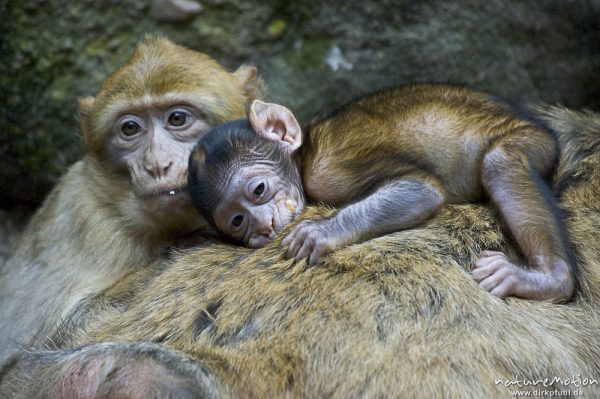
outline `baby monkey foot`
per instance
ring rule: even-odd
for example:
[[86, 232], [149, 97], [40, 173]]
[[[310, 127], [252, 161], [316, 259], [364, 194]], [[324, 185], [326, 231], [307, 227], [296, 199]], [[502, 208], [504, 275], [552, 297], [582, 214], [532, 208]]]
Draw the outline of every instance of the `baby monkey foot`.
[[566, 264], [558, 262], [551, 271], [526, 270], [512, 262], [504, 253], [495, 251], [484, 251], [481, 258], [476, 261], [472, 273], [472, 277], [483, 289], [500, 298], [504, 298], [508, 296], [514, 296], [528, 299], [562, 301], [568, 300], [572, 296], [573, 286], [569, 276]]
[[298, 224], [282, 242], [282, 247], [287, 247], [287, 259], [294, 258], [298, 261], [308, 256], [308, 265], [314, 265], [320, 261], [324, 256], [330, 253], [339, 246], [339, 241], [335, 230], [328, 220], [316, 221], [307, 220]]
[[524, 276], [525, 271], [521, 268], [513, 264], [505, 254], [501, 252], [489, 251], [484, 251], [481, 258], [476, 261], [472, 273], [473, 279], [485, 290], [498, 297], [503, 298], [511, 295], [515, 295], [517, 287]]

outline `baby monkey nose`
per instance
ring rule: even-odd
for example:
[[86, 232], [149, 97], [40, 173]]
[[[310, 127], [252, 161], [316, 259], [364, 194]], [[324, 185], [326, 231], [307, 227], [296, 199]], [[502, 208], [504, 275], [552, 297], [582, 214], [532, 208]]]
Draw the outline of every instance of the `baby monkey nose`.
[[257, 229], [257, 233], [266, 238], [273, 238], [275, 235], [275, 230], [273, 224], [273, 219], [271, 218], [265, 218], [258, 224]]
[[272, 238], [275, 234], [274, 228], [271, 226], [263, 225], [258, 231], [259, 234], [267, 238]]

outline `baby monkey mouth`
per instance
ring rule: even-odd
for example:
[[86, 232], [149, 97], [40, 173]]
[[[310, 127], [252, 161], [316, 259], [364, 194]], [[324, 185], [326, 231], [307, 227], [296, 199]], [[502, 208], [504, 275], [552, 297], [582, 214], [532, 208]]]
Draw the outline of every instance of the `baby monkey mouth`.
[[287, 199], [282, 199], [276, 204], [275, 211], [273, 217], [273, 226], [276, 233], [282, 229], [288, 224], [293, 221], [296, 216], [300, 213], [299, 207], [297, 201], [291, 198], [285, 198]]
[[298, 206], [297, 202], [293, 199], [286, 199], [284, 203], [285, 208], [289, 211], [292, 216], [292, 219], [297, 216], [297, 210]]

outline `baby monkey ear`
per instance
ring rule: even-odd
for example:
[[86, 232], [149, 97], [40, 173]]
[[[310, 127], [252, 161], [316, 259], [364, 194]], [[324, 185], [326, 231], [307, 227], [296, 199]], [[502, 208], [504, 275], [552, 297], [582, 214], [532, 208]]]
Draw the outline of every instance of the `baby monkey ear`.
[[252, 129], [258, 134], [268, 139], [280, 142], [290, 153], [294, 151], [300, 147], [302, 143], [302, 133], [298, 122], [290, 110], [283, 106], [276, 104], [263, 102], [259, 100], [254, 100], [250, 107], [248, 118]]

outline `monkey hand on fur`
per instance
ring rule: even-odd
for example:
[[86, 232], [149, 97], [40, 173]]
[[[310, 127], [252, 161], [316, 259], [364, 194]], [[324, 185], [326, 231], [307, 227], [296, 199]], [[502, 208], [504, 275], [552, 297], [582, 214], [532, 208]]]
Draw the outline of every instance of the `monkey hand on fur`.
[[550, 130], [530, 117], [519, 116], [515, 108], [489, 95], [462, 87], [443, 85], [413, 85], [380, 92], [345, 105], [330, 116], [308, 126], [304, 135], [292, 112], [280, 105], [253, 101], [247, 119], [221, 125], [203, 137], [189, 159], [189, 184], [192, 200], [201, 213], [220, 231], [250, 247], [259, 247], [272, 240], [279, 231], [304, 209], [306, 199], [341, 208], [332, 218], [318, 221], [304, 221], [297, 225], [282, 242], [289, 258], [304, 259], [313, 264], [335, 249], [393, 232], [417, 226], [433, 216], [445, 204], [474, 202], [489, 198], [496, 206], [528, 261], [527, 269], [500, 252], [485, 251], [475, 265], [473, 277], [481, 287], [499, 297], [513, 296], [560, 301], [568, 300], [573, 295], [574, 285], [566, 238], [556, 200], [543, 179], [551, 175], [558, 157], [558, 146]]

